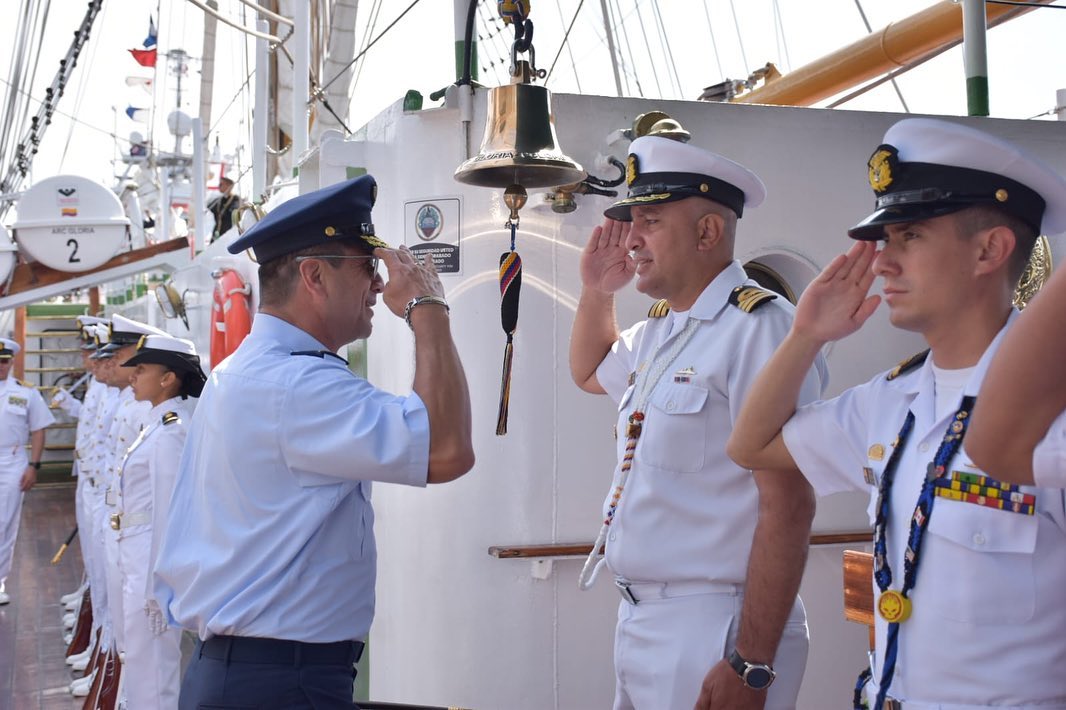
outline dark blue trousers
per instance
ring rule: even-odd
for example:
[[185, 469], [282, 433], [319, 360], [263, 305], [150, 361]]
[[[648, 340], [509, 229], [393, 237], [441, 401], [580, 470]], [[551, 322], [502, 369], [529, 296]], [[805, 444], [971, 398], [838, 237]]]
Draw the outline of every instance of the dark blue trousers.
[[182, 683], [178, 710], [242, 710], [251, 709], [350, 710], [357, 707], [353, 701], [354, 665], [362, 654], [363, 644], [359, 642], [316, 644], [282, 640], [241, 637], [213, 637], [205, 642], [198, 642]]

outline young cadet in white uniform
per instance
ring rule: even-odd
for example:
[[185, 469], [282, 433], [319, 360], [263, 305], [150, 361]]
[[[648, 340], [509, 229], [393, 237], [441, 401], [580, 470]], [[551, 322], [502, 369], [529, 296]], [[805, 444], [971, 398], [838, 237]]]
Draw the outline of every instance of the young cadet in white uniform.
[[1058, 269], [1020, 316], [1017, 324], [1005, 338], [989, 369], [967, 439], [967, 448], [975, 462], [1001, 480], [1057, 488], [1066, 488], [1066, 378], [1059, 375], [1066, 358], [1066, 271]]
[[[838, 256], [807, 289], [798, 303], [794, 328], [754, 384], [729, 443], [729, 454], [744, 466], [783, 467], [796, 464], [821, 495], [847, 490], [869, 490], [875, 541], [876, 657], [867, 694], [874, 708], [961, 710], [992, 707], [1066, 709], [1066, 622], [1066, 502], [1062, 491], [1003, 484], [973, 463], [964, 443], [971, 411], [981, 406], [981, 382], [998, 345], [1017, 317], [1010, 300], [1041, 226], [1050, 234], [1066, 230], [1066, 183], [1051, 169], [1002, 140], [969, 127], [934, 119], [906, 119], [891, 127], [869, 161], [869, 179], [877, 197], [877, 210], [848, 233], [860, 241], [845, 255]], [[882, 299], [867, 292], [879, 275], [893, 326], [923, 334], [931, 350], [832, 399], [795, 408], [801, 375], [824, 345], [858, 330]]]
[[[13, 358], [21, 349], [18, 343], [6, 338], [0, 338], [0, 605], [10, 604], [10, 594], [6, 592], [5, 583], [11, 568], [14, 548], [19, 527], [23, 494], [34, 486], [45, 442], [45, 428], [56, 421], [35, 387], [11, 377]], [[31, 448], [29, 460], [25, 448], [28, 443]]]
[[[90, 600], [93, 605], [93, 630], [89, 646], [80, 654], [69, 656], [66, 662], [77, 670], [84, 670], [94, 649], [99, 621], [96, 615], [96, 596], [103, 593], [100, 588], [93, 585], [96, 575], [92, 553], [94, 546], [94, 530], [91, 522], [90, 501], [87, 489], [92, 488], [91, 476], [86, 466], [85, 458], [88, 454], [88, 441], [95, 424], [102, 398], [108, 387], [95, 373], [100, 360], [92, 358], [98, 346], [96, 339], [96, 326], [102, 322], [106, 327], [106, 319], [83, 316], [78, 319], [82, 324], [83, 342], [81, 348], [84, 358], [86, 371], [94, 374], [89, 380], [84, 399], [76, 409], [78, 419], [75, 436], [74, 472], [77, 476], [77, 485], [75, 501], [75, 511], [82, 557], [87, 581], [90, 588]], [[69, 413], [73, 410], [65, 403], [78, 400], [68, 396], [52, 398]]]
[[123, 363], [123, 368], [131, 372], [131, 386], [137, 401], [149, 403], [150, 409], [145, 417], [146, 424], [116, 466], [122, 511], [117, 514], [123, 595], [125, 654], [123, 685], [128, 708], [146, 709], [178, 708], [181, 630], [175, 627], [168, 627], [152, 591], [151, 576], [166, 520], [179, 461], [186, 438], [188, 411], [185, 401], [188, 397], [198, 397], [206, 380], [192, 342], [165, 335], [147, 335], [138, 343], [135, 355]]
[[[734, 258], [735, 229], [745, 207], [758, 207], [766, 192], [760, 179], [744, 167], [707, 150], [660, 137], [640, 137], [631, 144], [628, 174], [630, 196], [606, 210], [607, 221], [593, 232], [581, 260], [583, 289], [572, 332], [570, 368], [575, 381], [585, 391], [610, 395], [618, 404], [617, 442], [619, 463], [604, 509], [606, 520], [595, 548], [606, 543], [606, 563], [622, 593], [615, 638], [616, 708], [660, 709], [723, 708], [794, 708], [806, 661], [808, 641], [804, 610], [797, 593], [805, 562], [815, 501], [803, 478], [760, 471], [754, 476], [725, 457], [725, 440], [751, 381], [789, 329], [793, 310], [786, 300], [758, 287]], [[619, 334], [615, 323], [614, 294], [635, 276], [637, 291], [663, 299], [652, 308], [649, 319]], [[803, 390], [810, 401], [820, 396], [823, 378], [813, 367]], [[581, 583], [588, 586], [596, 561], [591, 555]]]
[[[197, 633], [200, 639], [182, 684], [179, 706], [352, 707], [353, 670], [373, 617], [376, 561], [370, 493], [372, 480], [418, 486], [458, 478], [473, 466], [469, 398], [465, 377], [451, 335], [443, 288], [429, 258], [421, 265], [405, 247], [394, 251], [374, 235], [371, 212], [378, 188], [372, 176], [363, 176], [292, 199], [281, 205], [228, 247], [234, 254], [251, 247], [258, 261], [261, 299], [251, 332], [232, 355], [212, 370], [191, 422], [156, 570], [156, 598], [174, 622]], [[394, 315], [405, 316], [414, 334], [415, 370], [412, 395], [399, 396], [384, 392], [352, 373], [335, 351], [346, 343], [368, 336], [378, 293]], [[378, 258], [386, 263], [390, 280], [386, 285], [376, 271]]]
[[115, 650], [118, 654], [126, 654], [122, 582], [118, 543], [119, 532], [117, 515], [122, 510], [121, 491], [117, 478], [115, 467], [146, 423], [146, 416], [150, 408], [150, 403], [137, 401], [130, 386], [130, 372], [121, 365], [132, 356], [141, 337], [151, 334], [164, 334], [160, 330], [117, 314], [111, 317], [108, 342], [102, 349], [102, 356], [111, 356], [110, 383], [118, 388], [117, 405], [105, 435], [100, 439], [97, 456], [97, 483], [103, 490], [104, 505], [101, 518], [101, 534], [106, 563], [107, 596]]

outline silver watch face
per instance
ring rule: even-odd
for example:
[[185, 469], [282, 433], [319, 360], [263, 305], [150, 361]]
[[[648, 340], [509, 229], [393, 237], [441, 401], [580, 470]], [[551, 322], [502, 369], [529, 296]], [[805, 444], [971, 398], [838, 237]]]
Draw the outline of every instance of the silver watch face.
[[767, 688], [771, 684], [774, 679], [774, 673], [768, 668], [764, 666], [752, 664], [747, 667], [744, 676], [744, 681], [747, 686], [753, 689], [759, 690]]

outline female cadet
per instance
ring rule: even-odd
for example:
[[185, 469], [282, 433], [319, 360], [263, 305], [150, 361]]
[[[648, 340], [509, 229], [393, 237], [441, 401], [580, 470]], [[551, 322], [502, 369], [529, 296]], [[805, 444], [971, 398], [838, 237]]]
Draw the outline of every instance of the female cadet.
[[188, 415], [183, 400], [199, 396], [206, 380], [192, 342], [166, 335], [142, 336], [135, 353], [123, 366], [132, 369], [131, 384], [136, 400], [150, 402], [152, 408], [145, 419], [147, 423], [117, 467], [123, 511], [112, 517], [112, 526], [119, 531], [119, 545], [123, 584], [126, 647], [125, 690], [128, 707], [140, 710], [151, 708], [176, 708], [178, 702], [180, 659], [180, 629], [168, 627], [151, 592], [151, 574], [162, 533], [165, 529], [171, 494], [185, 440]]

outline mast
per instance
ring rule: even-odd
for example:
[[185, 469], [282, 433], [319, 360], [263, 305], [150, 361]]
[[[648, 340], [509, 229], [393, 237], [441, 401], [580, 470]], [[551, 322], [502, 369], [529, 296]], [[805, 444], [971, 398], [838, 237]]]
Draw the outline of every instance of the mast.
[[986, 39], [986, 17], [984, 0], [963, 0], [963, 46], [967, 93], [968, 115], [975, 116], [989, 116], [989, 104]]

